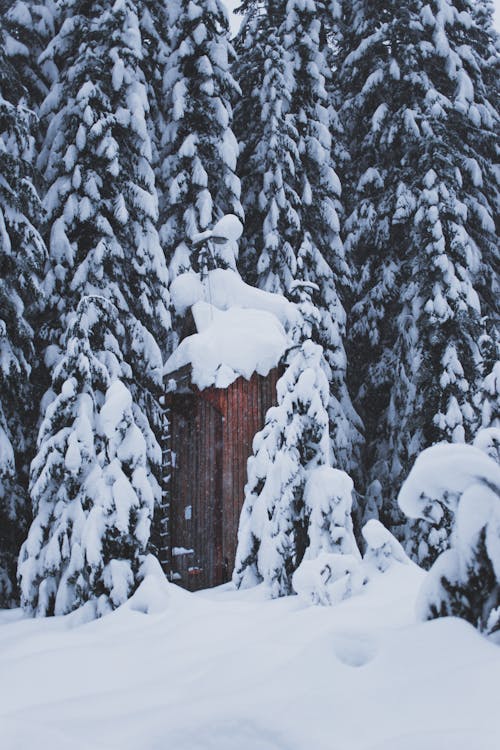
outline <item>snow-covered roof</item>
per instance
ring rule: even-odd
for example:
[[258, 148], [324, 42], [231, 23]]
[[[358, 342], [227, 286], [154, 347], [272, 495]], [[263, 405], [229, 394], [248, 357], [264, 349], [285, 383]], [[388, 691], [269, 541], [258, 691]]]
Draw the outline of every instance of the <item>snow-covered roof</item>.
[[282, 296], [256, 289], [244, 283], [237, 273], [231, 270], [214, 269], [202, 281], [196, 273], [188, 272], [176, 278], [171, 286], [171, 298], [177, 313], [182, 316], [191, 307], [198, 332], [183, 340], [165, 364], [164, 372], [167, 376], [187, 365], [191, 366], [193, 383], [202, 389], [212, 386], [225, 389], [240, 376], [249, 379], [255, 372], [265, 376], [277, 365], [290, 344], [287, 332], [297, 317], [296, 307]]
[[198, 301], [203, 300], [221, 310], [226, 310], [235, 306], [247, 309], [263, 310], [274, 314], [286, 329], [297, 319], [297, 311], [295, 305], [287, 300], [282, 295], [268, 292], [255, 288], [245, 283], [235, 271], [228, 269], [214, 269], [202, 280], [199, 275], [193, 272], [187, 272], [177, 277], [172, 283], [170, 289], [171, 300], [178, 315], [182, 315]]

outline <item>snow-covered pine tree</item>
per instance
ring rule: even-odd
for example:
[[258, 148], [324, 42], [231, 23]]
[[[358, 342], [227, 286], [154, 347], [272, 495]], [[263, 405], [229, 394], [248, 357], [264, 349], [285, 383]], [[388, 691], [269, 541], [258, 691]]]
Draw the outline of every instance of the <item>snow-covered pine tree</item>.
[[493, 427], [500, 428], [500, 331], [497, 325], [497, 321], [486, 321], [485, 332], [479, 341], [479, 345], [481, 356], [481, 373], [482, 379], [477, 399], [478, 406], [481, 410], [481, 428]]
[[[308, 550], [313, 558], [322, 552], [354, 552], [356, 547], [352, 534], [351, 505], [345, 498], [344, 486], [333, 473], [331, 466], [332, 455], [328, 419], [329, 390], [322, 347], [311, 340], [321, 324], [321, 316], [311, 300], [309, 283], [300, 287], [297, 324], [291, 334], [296, 343], [286, 356], [286, 371], [277, 383], [278, 405], [268, 410], [264, 428], [254, 439], [254, 454], [248, 461], [248, 477], [238, 536], [238, 544], [233, 580], [238, 587], [249, 587], [264, 580], [274, 598], [292, 593], [292, 577]], [[352, 488], [352, 481], [341, 471], [336, 473], [345, 477]], [[320, 466], [326, 471], [317, 473]]]
[[[31, 611], [49, 615], [56, 606], [54, 581], [63, 582], [67, 593], [56, 593], [63, 612], [76, 607], [86, 598], [99, 600], [98, 613], [108, 606], [113, 607], [137, 585], [137, 558], [144, 550], [144, 524], [140, 534], [127, 533], [127, 546], [119, 541], [124, 530], [123, 514], [131, 513], [130, 524], [143, 523], [131, 517], [136, 505], [129, 490], [116, 494], [116, 515], [110, 515], [110, 528], [101, 525], [102, 539], [100, 568], [110, 570], [111, 559], [124, 562], [111, 567], [123, 573], [120, 585], [97, 577], [72, 598], [71, 548], [67, 549], [69, 537], [59, 533], [57, 518], [73, 513], [70, 507], [44, 520], [47, 507], [38, 475], [51, 444], [63, 446], [72, 429], [78, 434], [79, 415], [75, 410], [82, 399], [100, 406], [102, 390], [122, 396], [122, 416], [107, 427], [97, 428], [89, 447], [99, 438], [105, 442], [98, 455], [99, 468], [110, 485], [120, 481], [119, 467], [134, 488], [132, 473], [140, 465], [143, 476], [141, 494], [158, 499], [159, 448], [154, 433], [155, 404], [161, 382], [162, 355], [159, 346], [164, 346], [170, 323], [168, 311], [167, 270], [155, 225], [158, 217], [150, 135], [147, 124], [148, 106], [143, 69], [143, 47], [135, 4], [130, 0], [89, 2], [69, 0], [61, 5], [61, 28], [43, 55], [54, 62], [60, 76], [41, 108], [49, 126], [39, 161], [49, 188], [45, 200], [49, 222], [49, 267], [46, 278], [48, 304], [43, 335], [46, 345], [45, 361], [52, 374], [52, 388], [43, 401], [43, 419], [31, 488], [35, 517], [32, 529], [44, 528], [44, 542], [34, 540], [35, 531], [31, 532], [24, 550], [20, 571], [24, 607]], [[66, 473], [56, 471], [50, 477], [53, 502], [60, 497], [62, 503], [80, 502], [87, 478], [86, 463], [75, 469], [71, 461]], [[75, 323], [76, 312], [85, 297], [103, 297], [116, 318], [100, 336], [91, 326]], [[88, 342], [94, 361], [108, 367], [109, 383], [80, 373], [82, 365], [72, 354], [75, 347], [83, 352]], [[50, 551], [50, 582], [41, 602], [39, 569], [44, 567], [45, 544]], [[86, 491], [83, 512], [89, 518], [100, 497], [98, 491]], [[70, 496], [64, 484], [73, 470]], [[132, 431], [141, 444], [134, 453]], [[120, 362], [120, 372], [109, 364], [111, 360]], [[60, 435], [61, 424], [66, 424], [68, 435]], [[118, 541], [115, 548], [108, 543], [114, 534]], [[112, 592], [121, 586], [121, 596]]]
[[246, 280], [272, 292], [286, 293], [297, 276], [297, 251], [299, 244], [300, 217], [298, 211], [301, 199], [296, 184], [299, 170], [298, 131], [290, 112], [294, 81], [291, 56], [284, 46], [285, 3], [264, 0], [259, 3], [244, 3], [241, 8], [248, 13], [237, 41], [238, 58], [234, 68], [236, 77], [242, 89], [242, 96], [235, 108], [235, 132], [240, 144], [240, 155], [238, 169], [241, 179], [246, 228], [241, 247], [240, 269]]
[[153, 155], [152, 161], [155, 172], [155, 181], [159, 204], [163, 205], [164, 201], [165, 186], [161, 180], [161, 153], [166, 127], [166, 116], [169, 110], [165, 107], [164, 80], [168, 71], [170, 15], [174, 3], [157, 2], [156, 0], [141, 0], [138, 15], [141, 34], [142, 48], [142, 67], [146, 83], [149, 112], [147, 122], [150, 130]]
[[357, 466], [362, 438], [362, 424], [352, 405], [346, 383], [347, 362], [344, 346], [346, 330], [346, 316], [342, 300], [346, 298], [352, 285], [351, 272], [340, 236], [340, 220], [342, 215], [341, 186], [335, 169], [348, 158], [344, 145], [344, 135], [332, 96], [332, 72], [331, 36], [336, 24], [337, 4], [320, 0], [303, 4], [300, 0], [288, 0], [287, 7], [285, 46], [292, 58], [295, 83], [292, 96], [291, 108], [299, 136], [298, 145], [300, 160], [300, 244], [297, 256], [298, 276], [319, 286], [314, 300], [322, 318], [317, 335], [330, 370], [327, 374], [331, 394], [329, 410], [334, 465], [350, 471]]
[[121, 323], [118, 309], [103, 296], [82, 297], [68, 332], [63, 355], [53, 369], [52, 390], [55, 395], [46, 408], [39, 436], [38, 454], [32, 464], [31, 486], [34, 520], [20, 554], [19, 571], [23, 608], [38, 616], [66, 614], [90, 601], [93, 615], [102, 615], [125, 601], [135, 588], [141, 561], [146, 553], [158, 486], [152, 471], [152, 458], [159, 462], [159, 449], [148, 422], [126, 384], [131, 380], [130, 367], [123, 359], [125, 340], [135, 334]]
[[[205, 230], [224, 214], [232, 213], [242, 218], [239, 180], [235, 173], [238, 148], [232, 129], [232, 99], [238, 95], [239, 89], [229, 69], [235, 53], [229, 41], [227, 12], [221, 0], [176, 0], [170, 7], [170, 54], [167, 60], [164, 81], [164, 109], [165, 129], [159, 176], [164, 192], [160, 213], [162, 245], [170, 266], [171, 278], [196, 266], [196, 253], [193, 257], [190, 241], [195, 235]], [[227, 242], [214, 262], [221, 267], [235, 267], [235, 246]]]
[[500, 537], [498, 532], [500, 523], [500, 465], [484, 450], [464, 444], [441, 444], [427, 449], [420, 454], [399, 494], [398, 501], [403, 511], [413, 518], [434, 519], [442, 504], [447, 505], [453, 513], [453, 532], [450, 548], [445, 550], [436, 560], [423, 584], [417, 604], [421, 619], [449, 616], [462, 617], [480, 630], [490, 633], [500, 630]]
[[25, 94], [26, 104], [37, 112], [41, 103], [45, 98], [52, 82], [55, 78], [55, 72], [50, 62], [40, 66], [38, 59], [49, 40], [54, 36], [57, 19], [57, 8], [55, 0], [15, 0], [15, 2], [7, 3], [3, 16], [5, 32], [4, 44], [5, 52], [15, 69], [26, 90]]
[[342, 301], [351, 282], [349, 268], [340, 236], [341, 190], [335, 167], [346, 155], [342, 145], [343, 133], [334, 107], [331, 88], [332, 66], [329, 38], [333, 28], [335, 4], [321, 1], [276, 3], [272, 1], [242, 4], [248, 15], [238, 41], [239, 60], [234, 70], [244, 93], [235, 110], [235, 131], [241, 143], [240, 167], [246, 223], [240, 266], [246, 278], [265, 289], [290, 295], [295, 277], [299, 277], [317, 286], [314, 300], [321, 317], [316, 340], [323, 347], [327, 378], [331, 382], [330, 419], [335, 464], [351, 470], [355, 459], [354, 454], [361, 441], [361, 423], [352, 406], [346, 384], [346, 359], [343, 341], [346, 317]]
[[494, 217], [498, 204], [498, 185], [493, 167], [498, 116], [492, 100], [491, 52], [495, 36], [492, 28], [475, 22], [473, 1], [390, 2], [379, 4], [358, 0], [344, 6], [343, 37], [339, 59], [343, 89], [345, 126], [353, 136], [351, 151], [353, 158], [344, 178], [349, 198], [347, 250], [354, 255], [360, 280], [353, 312], [350, 354], [358, 392], [357, 407], [365, 422], [368, 437], [367, 464], [368, 484], [378, 479], [382, 488], [378, 507], [382, 521], [394, 532], [403, 520], [394, 501], [397, 489], [415, 456], [424, 447], [442, 439], [467, 440], [479, 426], [477, 399], [479, 361], [478, 341], [482, 333], [481, 314], [495, 318], [498, 292], [494, 276], [496, 246]]
[[[50, 233], [51, 265], [47, 283], [53, 304], [63, 310], [74, 310], [82, 295], [97, 292], [116, 302], [119, 311], [128, 311], [147, 326], [161, 344], [169, 320], [166, 270], [155, 226], [158, 215], [154, 175], [151, 165], [152, 146], [147, 124], [149, 110], [142, 64], [143, 48], [135, 5], [127, 0], [112, 3], [104, 1], [91, 8], [81, 0], [68, 0], [62, 7], [62, 27], [41, 58], [53, 60], [60, 72], [58, 81], [43, 103], [42, 114], [50, 126], [38, 160], [48, 186], [45, 202]], [[53, 315], [50, 324], [56, 332], [64, 335], [66, 320], [55, 321]], [[102, 66], [103, 58], [110, 65]]]
[[494, 0], [475, 0], [475, 2], [469, 3], [468, 9], [479, 27], [487, 31], [494, 27], [495, 4]]
[[16, 562], [20, 545], [25, 535], [30, 516], [27, 489], [28, 464], [31, 457], [30, 429], [33, 425], [34, 401], [29, 377], [35, 360], [33, 340], [32, 315], [41, 301], [41, 277], [46, 256], [46, 249], [37, 228], [42, 215], [41, 204], [34, 185], [32, 168], [35, 122], [34, 114], [24, 105], [26, 93], [15, 68], [11, 64], [6, 54], [4, 30], [0, 20], [0, 497], [0, 607], [8, 606], [16, 602]]
[[289, 355], [286, 371], [277, 383], [278, 405], [267, 412], [265, 427], [254, 438], [254, 454], [248, 462], [248, 483], [245, 489], [245, 500], [240, 520], [235, 568], [233, 579], [237, 586], [246, 588], [264, 580], [269, 586], [273, 597], [292, 594], [292, 575], [302, 560], [308, 544], [306, 510], [304, 500], [304, 491], [308, 469], [329, 463], [330, 452], [327, 409], [329, 392], [328, 383], [321, 364], [323, 354], [320, 346], [307, 340]]

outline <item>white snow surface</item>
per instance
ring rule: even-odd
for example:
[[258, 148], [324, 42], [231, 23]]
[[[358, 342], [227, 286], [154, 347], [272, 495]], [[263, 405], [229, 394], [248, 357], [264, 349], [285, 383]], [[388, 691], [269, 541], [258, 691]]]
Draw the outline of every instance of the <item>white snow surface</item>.
[[[336, 528], [343, 533], [336, 551], [333, 545], [330, 550], [324, 546], [320, 553], [311, 558], [310, 552], [314, 551], [312, 542], [306, 552], [304, 558], [293, 576], [293, 587], [297, 594], [307, 603], [326, 605], [333, 605], [361, 593], [364, 587], [373, 585], [373, 580], [395, 566], [408, 565], [418, 569], [408, 558], [399, 542], [378, 520], [370, 519], [361, 530], [366, 544], [366, 550], [362, 559], [350, 528], [346, 524]], [[340, 511], [352, 489], [352, 482], [348, 476], [344, 475], [350, 482], [350, 486], [338, 476], [337, 481], [329, 482], [339, 502], [336, 511]], [[343, 485], [347, 492], [337, 494]], [[336, 527], [331, 529], [331, 536], [335, 537]], [[330, 472], [345, 473], [330, 468]], [[311, 489], [306, 490], [306, 498]], [[349, 511], [351, 502], [349, 497]]]
[[192, 365], [192, 381], [201, 389], [211, 386], [225, 388], [241, 376], [249, 379], [254, 372], [265, 375], [276, 366], [291, 343], [286, 331], [290, 330], [298, 318], [297, 307], [280, 295], [266, 292], [247, 285], [234, 270], [216, 269], [209, 272], [203, 280], [195, 272], [187, 272], [178, 276], [171, 284], [171, 299], [178, 315], [183, 315], [191, 307], [198, 332], [184, 339], [165, 364], [163, 373], [167, 375], [188, 364]]
[[[428, 448], [421, 452], [403, 485], [398, 496], [398, 502], [405, 515], [415, 518], [428, 518], [429, 499], [441, 498], [442, 502], [449, 502], [449, 498], [459, 495], [472, 486], [477, 485], [489, 486], [500, 495], [500, 467], [485, 451], [483, 446], [479, 447], [462, 444], [446, 444], [442, 443]], [[456, 502], [452, 502], [452, 509], [455, 509]]]
[[230, 269], [214, 269], [207, 274], [202, 281], [200, 275], [192, 271], [181, 274], [173, 281], [170, 288], [171, 300], [178, 315], [183, 315], [189, 307], [199, 301], [205, 301], [219, 309], [224, 310], [234, 307], [267, 311], [277, 317], [284, 327], [288, 328], [298, 320], [298, 313], [295, 305], [287, 300], [281, 295], [268, 292], [258, 289], [247, 284], [242, 280], [238, 273]]
[[236, 15], [234, 11], [240, 4], [240, 0], [224, 0], [224, 4], [227, 8], [229, 12], [230, 31], [233, 36], [236, 35], [240, 27], [242, 19], [242, 15]]
[[481, 636], [466, 622], [451, 618], [416, 624], [414, 615], [416, 595], [426, 574], [415, 566], [395, 563], [384, 573], [376, 574], [358, 595], [331, 607], [306, 606], [297, 596], [270, 601], [263, 586], [236, 592], [231, 584], [193, 595], [163, 580], [154, 561], [149, 564], [144, 582], [130, 601], [103, 619], [79, 625], [79, 612], [63, 618], [22, 619], [19, 611], [0, 611], [0, 733], [2, 750], [235, 750], [471, 750], [499, 750], [498, 700], [499, 646]]
[[498, 463], [500, 463], [500, 427], [490, 427], [479, 430], [474, 439], [473, 445], [484, 452]]
[[192, 309], [199, 333], [190, 336], [183, 340], [165, 364], [164, 371], [167, 375], [188, 364], [192, 366], [192, 382], [202, 389], [212, 386], [219, 388], [225, 388], [241, 376], [249, 379], [254, 372], [265, 375], [278, 364], [290, 343], [283, 327], [277, 318], [272, 314], [263, 310], [251, 310], [234, 307], [227, 310], [220, 310], [205, 302], [196, 302]]

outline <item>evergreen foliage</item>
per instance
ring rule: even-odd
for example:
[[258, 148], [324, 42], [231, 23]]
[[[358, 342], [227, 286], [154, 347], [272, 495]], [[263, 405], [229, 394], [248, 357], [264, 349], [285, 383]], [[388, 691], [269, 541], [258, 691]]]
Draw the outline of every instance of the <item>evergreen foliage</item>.
[[493, 103], [497, 87], [493, 83], [495, 33], [475, 3], [466, 0], [375, 4], [358, 0], [344, 5], [342, 43], [339, 58], [346, 129], [354, 136], [350, 147], [354, 157], [344, 176], [349, 205], [346, 246], [356, 263], [359, 281], [355, 291], [350, 332], [350, 356], [358, 409], [365, 423], [368, 437], [365, 463], [369, 487], [377, 479], [382, 490], [377, 500], [380, 519], [395, 532], [403, 521], [393, 499], [415, 456], [426, 446], [444, 439], [468, 441], [480, 425], [481, 400], [479, 341], [484, 332], [483, 317], [498, 318], [498, 291], [494, 268], [498, 267], [494, 220], [498, 213], [498, 184], [494, 166], [499, 115]]
[[254, 439], [254, 456], [248, 460], [248, 478], [238, 537], [238, 546], [233, 580], [238, 587], [247, 587], [263, 580], [269, 585], [273, 596], [283, 596], [292, 593], [292, 575], [302, 560], [308, 543], [307, 529], [308, 522], [304, 500], [304, 490], [308, 470], [327, 463], [329, 459], [328, 417], [326, 409], [328, 402], [328, 383], [321, 365], [322, 350], [318, 345], [307, 340], [289, 355], [287, 369], [277, 385], [278, 405], [267, 412], [265, 428]]
[[352, 552], [356, 547], [352, 533], [352, 523], [350, 519], [352, 480], [340, 470], [336, 472], [345, 479], [339, 479], [330, 467], [332, 458], [328, 419], [329, 388], [322, 347], [312, 341], [322, 320], [320, 314], [311, 301], [309, 284], [300, 288], [298, 307], [300, 314], [292, 334], [296, 344], [286, 356], [286, 371], [277, 383], [278, 405], [268, 410], [264, 429], [256, 435], [253, 446], [254, 452], [248, 463], [248, 477], [238, 536], [238, 546], [233, 580], [238, 587], [247, 587], [263, 580], [269, 587], [273, 598], [293, 593], [292, 577], [305, 556], [316, 558], [321, 552]]
[[32, 448], [31, 437], [33, 426], [33, 394], [30, 375], [35, 362], [33, 316], [41, 296], [41, 276], [46, 255], [46, 249], [37, 228], [41, 218], [41, 204], [33, 183], [34, 135], [37, 123], [33, 114], [25, 105], [26, 92], [16, 71], [6, 54], [6, 34], [0, 22], [0, 607], [12, 604], [17, 600], [15, 572], [17, 554], [26, 530], [29, 514], [26, 491], [27, 481], [27, 466]]
[[141, 69], [144, 75], [147, 93], [148, 111], [147, 123], [151, 141], [152, 153], [152, 164], [155, 174], [155, 186], [159, 206], [164, 204], [165, 200], [166, 187], [162, 181], [161, 154], [163, 148], [166, 128], [166, 120], [169, 110], [165, 106], [166, 93], [164, 89], [164, 82], [168, 75], [170, 20], [173, 3], [156, 2], [156, 0], [141, 0], [138, 15], [138, 19], [141, 33], [142, 53]]
[[491, 634], [500, 630], [500, 584], [486, 549], [485, 540], [486, 533], [484, 528], [470, 557], [463, 565], [462, 575], [456, 573], [456, 569], [447, 569], [455, 557], [454, 550], [449, 550], [445, 560], [433, 570], [433, 574], [441, 573], [435, 595], [431, 597], [424, 612], [425, 619], [435, 619], [439, 617], [459, 617], [466, 620], [479, 630]]
[[[453, 532], [451, 536], [450, 547], [438, 556], [423, 584], [418, 605], [420, 616], [425, 619], [447, 616], [456, 616], [467, 620], [480, 630], [491, 633], [500, 629], [500, 476], [500, 464], [486, 450], [467, 445], [440, 444], [427, 449], [420, 455], [401, 490], [398, 500], [403, 511], [412, 517], [433, 521], [441, 515], [442, 507], [446, 506], [452, 513]], [[487, 438], [491, 429], [482, 431]]]
[[305, 3], [291, 1], [287, 3], [266, 2], [244, 5], [248, 15], [238, 42], [239, 60], [235, 70], [242, 87], [242, 97], [235, 110], [235, 131], [241, 143], [240, 169], [247, 222], [240, 267], [248, 280], [269, 291], [292, 295], [294, 279], [300, 278], [317, 286], [315, 302], [321, 316], [315, 340], [323, 347], [328, 379], [332, 383], [329, 409], [335, 464], [348, 469], [353, 468], [361, 441], [361, 423], [352, 406], [346, 384], [346, 359], [343, 342], [346, 318], [342, 300], [351, 284], [350, 271], [340, 236], [341, 189], [335, 168], [345, 157], [342, 128], [332, 98], [332, 59], [329, 35], [333, 29], [335, 4], [317, 1]]
[[[427, 570], [431, 568], [441, 555], [447, 551], [453, 543], [455, 520], [462, 490], [453, 492], [446, 483], [436, 492], [435, 487], [431, 493], [421, 491], [419, 503], [423, 510], [417, 519], [408, 522], [407, 537], [407, 552], [416, 563]], [[500, 430], [495, 427], [488, 427], [481, 430], [476, 434], [473, 445], [496, 462], [500, 464]], [[464, 465], [469, 466], [472, 474], [473, 468], [466, 451]]]
[[485, 332], [479, 340], [479, 348], [481, 356], [481, 366], [479, 371], [481, 379], [479, 391], [476, 395], [476, 403], [481, 415], [481, 428], [493, 427], [500, 428], [500, 328], [498, 328], [498, 321], [486, 321]]
[[53, 369], [52, 392], [40, 430], [37, 456], [32, 464], [31, 487], [34, 521], [21, 551], [19, 569], [23, 606], [28, 612], [41, 616], [65, 614], [90, 601], [94, 615], [102, 615], [125, 601], [135, 588], [141, 562], [147, 550], [150, 528], [159, 488], [153, 473], [160, 460], [160, 450], [146, 418], [135, 402], [130, 388], [131, 370], [122, 357], [123, 343], [131, 333], [121, 324], [118, 310], [104, 297], [91, 296], [82, 298], [68, 332], [64, 353]]
[[[164, 189], [161, 208], [161, 240], [170, 268], [171, 278], [193, 267], [198, 271], [190, 242], [194, 236], [208, 228], [224, 214], [232, 213], [242, 218], [239, 180], [235, 174], [238, 146], [232, 130], [232, 99], [238, 95], [239, 88], [230, 71], [234, 52], [229, 41], [227, 12], [220, 0], [177, 0], [170, 9], [169, 53], [163, 85], [165, 131], [163, 135], [161, 155], [160, 182]], [[218, 267], [235, 267], [236, 246], [228, 242], [215, 262]]]
[[55, 0], [41, 0], [37, 2], [30, 0], [16, 0], [12, 3], [8, 3], [3, 16], [3, 22], [5, 31], [4, 42], [5, 53], [10, 61], [25, 89], [24, 94], [27, 106], [37, 112], [40, 105], [47, 95], [51, 85], [56, 76], [56, 72], [50, 62], [41, 65], [38, 60], [47, 43], [54, 35], [57, 22], [57, 9]]
[[[138, 558], [147, 544], [143, 507], [151, 515], [150, 498], [158, 499], [159, 448], [152, 427], [161, 379], [162, 355], [170, 323], [166, 265], [156, 230], [158, 210], [153, 169], [146, 83], [143, 70], [144, 50], [135, 3], [129, 0], [88, 4], [82, 0], [69, 0], [61, 6], [61, 27], [42, 57], [53, 62], [60, 75], [40, 109], [49, 124], [39, 162], [49, 189], [44, 200], [48, 216], [50, 261], [46, 279], [48, 302], [42, 334], [46, 345], [45, 362], [51, 372], [52, 388], [43, 401], [44, 417], [39, 437], [39, 452], [34, 462], [31, 489], [35, 518], [21, 559], [20, 572], [24, 608], [42, 615], [71, 610], [87, 598], [97, 600], [97, 613], [118, 605], [137, 584]], [[73, 559], [72, 541], [80, 542], [63, 529], [80, 506], [89, 520], [104, 505], [110, 528], [101, 526], [102, 542], [92, 550], [102, 556], [101, 562], [92, 561], [93, 572], [83, 585]], [[89, 488], [87, 475], [96, 460], [110, 485], [122, 482], [119, 466], [139, 500], [134, 500], [128, 486], [112, 500]], [[83, 324], [81, 306], [86, 299], [102, 298], [113, 312], [111, 322], [99, 316], [103, 329], [97, 332], [92, 321]], [[103, 395], [121, 393], [121, 415], [108, 430], [95, 417]], [[90, 419], [91, 433], [83, 437], [83, 460], [62, 470], [58, 464], [79, 438], [80, 421]], [[132, 474], [140, 465], [143, 476], [141, 492], [135, 487]], [[47, 511], [57, 498], [55, 514]], [[130, 514], [130, 530], [122, 518]], [[54, 465], [45, 459], [54, 452]], [[100, 370], [104, 366], [108, 371], [107, 380]]]
[[500, 572], [498, 564], [499, 541], [498, 536], [498, 525], [500, 517], [500, 496], [497, 485], [496, 490], [484, 489], [479, 484], [464, 492], [459, 502], [451, 548], [439, 556], [431, 569], [420, 598], [420, 612], [423, 617], [430, 620], [439, 617], [461, 617], [479, 630], [493, 633], [500, 629]]
[[241, 269], [248, 281], [272, 292], [286, 292], [297, 275], [297, 261], [296, 256], [299, 240], [300, 219], [299, 214], [300, 194], [295, 183], [299, 168], [298, 131], [290, 111], [294, 82], [291, 55], [285, 50], [283, 37], [285, 14], [285, 5], [274, 2], [264, 3], [247, 18], [239, 37], [237, 50], [239, 55], [235, 73], [242, 86], [242, 96], [235, 109], [235, 131], [240, 144], [241, 155], [238, 167], [241, 176], [246, 222], [246, 230], [242, 246]]
[[[431, 570], [420, 604], [423, 617], [458, 615], [488, 633], [500, 629], [500, 561], [497, 463], [500, 449], [500, 374], [498, 217], [499, 39], [493, 27], [493, 0], [240, 0], [244, 21], [233, 49], [224, 0], [13, 0], [0, 0], [0, 607], [17, 604], [16, 559], [24, 538], [18, 569], [22, 606], [33, 615], [65, 614], [83, 605], [97, 617], [125, 602], [139, 584], [143, 557], [152, 549], [151, 534], [168, 525], [161, 501], [161, 441], [169, 429], [160, 405], [163, 360], [180, 338], [184, 321], [170, 319], [168, 276], [237, 266], [246, 282], [294, 301], [299, 312], [278, 390], [278, 405], [269, 411], [249, 461], [234, 580], [239, 587], [265, 580], [274, 597], [293, 593], [292, 576], [301, 563], [305, 589], [309, 570], [321, 577], [334, 556], [339, 576], [360, 562], [352, 528], [352, 474], [363, 484], [364, 501], [353, 509], [358, 531], [366, 519], [379, 518], [420, 565]], [[411, 501], [407, 521], [395, 498], [416, 457], [441, 441], [463, 444], [450, 447], [479, 482], [438, 484], [434, 465]], [[239, 259], [236, 235], [224, 244], [209, 232], [224, 214], [235, 228], [234, 214], [246, 223]], [[385, 545], [383, 530], [373, 522], [375, 548]]]

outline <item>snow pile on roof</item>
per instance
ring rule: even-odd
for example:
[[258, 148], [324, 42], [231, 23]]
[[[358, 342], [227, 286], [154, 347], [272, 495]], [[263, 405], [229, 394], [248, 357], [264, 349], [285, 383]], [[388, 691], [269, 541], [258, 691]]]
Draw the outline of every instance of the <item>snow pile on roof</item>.
[[193, 312], [199, 333], [195, 334], [184, 339], [166, 363], [164, 370], [165, 374], [171, 373], [188, 364], [192, 365], [192, 382], [202, 389], [212, 386], [224, 389], [241, 376], [249, 379], [255, 371], [264, 376], [277, 365], [289, 345], [289, 340], [282, 325], [276, 316], [266, 310], [247, 309], [235, 307], [225, 310], [220, 310], [205, 302], [200, 301], [193, 305]]
[[186, 365], [192, 365], [192, 382], [201, 389], [211, 386], [226, 388], [240, 376], [249, 379], [254, 372], [265, 375], [278, 364], [290, 343], [286, 333], [297, 320], [298, 313], [295, 305], [285, 299], [282, 295], [269, 293], [249, 286], [232, 270], [214, 269], [202, 280], [198, 274], [187, 272], [176, 278], [171, 286], [171, 299], [178, 315], [184, 315], [187, 309], [192, 309], [198, 333], [184, 339], [165, 365], [164, 373], [169, 374]]
[[172, 283], [170, 288], [171, 300], [178, 315], [182, 315], [198, 301], [204, 301], [221, 310], [227, 310], [232, 307], [238, 307], [266, 311], [277, 317], [284, 327], [288, 329], [296, 320], [298, 314], [295, 305], [287, 300], [281, 295], [267, 292], [253, 287], [245, 283], [237, 273], [229, 269], [213, 269], [202, 281], [199, 275], [192, 272], [187, 272], [177, 277]]

